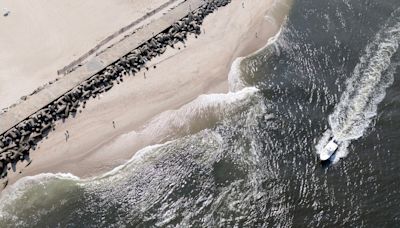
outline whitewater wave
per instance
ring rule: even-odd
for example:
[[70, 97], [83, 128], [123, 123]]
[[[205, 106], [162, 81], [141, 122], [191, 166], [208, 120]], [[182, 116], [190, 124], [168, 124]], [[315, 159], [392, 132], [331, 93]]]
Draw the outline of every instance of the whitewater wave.
[[[109, 151], [114, 149], [119, 145], [147, 138], [153, 138], [162, 143], [157, 145], [156, 142], [146, 142], [149, 144], [155, 144], [144, 148], [140, 150], [127, 162], [102, 175], [96, 177], [85, 179], [81, 179], [71, 174], [64, 174], [60, 173], [54, 174], [49, 173], [36, 175], [31, 177], [24, 177], [3, 191], [0, 196], [0, 218], [5, 221], [12, 222], [13, 224], [28, 225], [20, 222], [22, 214], [30, 212], [35, 209], [41, 200], [52, 195], [56, 198], [56, 195], [61, 193], [58, 186], [65, 186], [64, 190], [68, 192], [79, 191], [87, 192], [91, 189], [97, 189], [101, 186], [109, 186], [109, 183], [113, 183], [120, 182], [135, 170], [140, 170], [144, 163], [154, 160], [161, 154], [157, 153], [162, 150], [177, 139], [212, 127], [218, 122], [230, 116], [244, 111], [261, 100], [258, 93], [258, 89], [254, 87], [245, 87], [238, 91], [225, 94], [217, 94], [201, 95], [196, 99], [176, 110], [172, 110], [162, 113], [154, 118], [141, 130], [137, 132], [134, 131], [123, 135], [119, 137], [110, 144], [98, 150]], [[48, 209], [36, 217], [42, 217], [48, 214], [52, 213], [52, 209]], [[48, 205], [56, 203], [50, 199], [47, 204], [40, 205], [45, 208], [54, 208]], [[23, 203], [29, 198], [31, 203]], [[24, 207], [29, 204], [31, 208]], [[60, 201], [68, 201], [66, 198]], [[62, 205], [57, 205], [57, 207], [62, 207]]]
[[109, 151], [117, 148], [119, 145], [147, 138], [154, 138], [164, 143], [147, 146], [136, 153], [129, 161], [98, 177], [87, 179], [81, 179], [69, 173], [59, 173], [55, 174], [49, 173], [40, 174], [32, 177], [28, 176], [23, 178], [3, 191], [0, 196], [0, 217], [6, 206], [5, 202], [11, 202], [22, 196], [30, 186], [45, 184], [55, 180], [67, 180], [82, 184], [88, 182], [101, 180], [115, 175], [119, 173], [127, 167], [131, 167], [133, 163], [137, 164], [141, 161], [153, 151], [160, 147], [168, 145], [171, 141], [200, 131], [211, 127], [224, 118], [244, 110], [259, 100], [258, 91], [255, 87], [247, 87], [237, 92], [230, 92], [226, 94], [220, 94], [200, 95], [198, 98], [176, 110], [171, 110], [163, 113], [155, 117], [146, 125], [142, 131], [136, 132], [134, 131], [123, 135], [119, 137], [110, 144], [99, 149], [99, 151]]
[[214, 94], [202, 95], [190, 102], [175, 110], [170, 110], [162, 113], [156, 116], [146, 124], [143, 128], [136, 131], [129, 132], [118, 137], [109, 143], [96, 150], [96, 155], [102, 155], [107, 156], [111, 150], [115, 154], [137, 151], [150, 145], [160, 144], [193, 134], [212, 127], [223, 119], [245, 110], [259, 100], [260, 96], [257, 88], [253, 87], [246, 87], [239, 91], [235, 92], [231, 92], [224, 94]]
[[[118, 209], [121, 213], [128, 214], [125, 218], [132, 220], [144, 220], [143, 225], [148, 220], [156, 220], [158, 225], [167, 225], [183, 215], [181, 225], [190, 225], [192, 218], [205, 214], [210, 206], [214, 210], [219, 210], [222, 205], [230, 210], [240, 212], [231, 203], [237, 204], [246, 201], [246, 205], [250, 204], [252, 198], [246, 198], [246, 194], [265, 194], [258, 191], [266, 176], [260, 173], [256, 175], [252, 172], [247, 182], [234, 181], [228, 185], [216, 172], [226, 172], [215, 167], [215, 163], [222, 163], [231, 162], [222, 167], [229, 167], [226, 178], [243, 178], [248, 175], [244, 170], [257, 169], [257, 165], [251, 164], [264, 164], [260, 154], [263, 150], [250, 149], [251, 153], [247, 152], [247, 143], [240, 144], [243, 148], [236, 147], [234, 154], [226, 153], [226, 143], [230, 140], [215, 130], [206, 129], [195, 134], [158, 145], [149, 146], [139, 151], [126, 163], [101, 176], [88, 179], [80, 179], [70, 174], [46, 174], [23, 178], [10, 188], [6, 194], [0, 198], [0, 226], [6, 224], [17, 224], [23, 227], [31, 225], [39, 226], [47, 223], [40, 223], [47, 220], [51, 225], [51, 214], [64, 214], [63, 221], [72, 221], [76, 226], [76, 218], [84, 218], [86, 221], [101, 227], [105, 227], [112, 223], [123, 226], [125, 220], [118, 220], [114, 221], [109, 217]], [[236, 123], [243, 122], [237, 127], [248, 134], [242, 133], [248, 140], [252, 140], [254, 134], [252, 130], [258, 123], [256, 119], [261, 118], [273, 118], [264, 114], [267, 109], [260, 100], [242, 114], [238, 113], [234, 119], [229, 118], [222, 120]], [[146, 211], [151, 211], [160, 204], [165, 205], [158, 209], [153, 218], [140, 218], [141, 214]], [[226, 191], [220, 194], [210, 194], [210, 186], [225, 185]], [[241, 193], [234, 189], [245, 183], [249, 192]], [[216, 222], [210, 217], [206, 217], [203, 222], [211, 226]], [[278, 212], [273, 210], [278, 216], [288, 211], [284, 208]], [[97, 217], [95, 222], [90, 222], [90, 214]], [[233, 156], [225, 161], [224, 156]], [[179, 197], [175, 194], [185, 194]], [[231, 199], [225, 203], [227, 197]], [[103, 220], [107, 216], [107, 222]]]
[[[280, 56], [280, 51], [278, 41], [281, 35], [282, 26], [275, 35], [268, 39], [267, 43], [264, 47], [249, 55], [250, 56], [236, 58], [232, 64], [228, 75], [229, 91], [232, 92], [236, 92], [241, 90], [250, 85], [251, 78], [261, 65], [265, 63], [270, 56], [275, 55]], [[243, 76], [246, 75], [246, 78]]]
[[75, 181], [80, 180], [80, 178], [71, 174], [67, 173], [44, 173], [33, 176], [28, 176], [20, 179], [17, 184], [12, 185], [7, 188], [1, 192], [0, 199], [0, 211], [4, 211], [4, 202], [12, 201], [21, 196], [26, 188], [33, 185], [39, 185], [54, 179], [65, 180], [71, 180]]
[[[259, 89], [251, 85], [251, 75], [258, 70], [261, 65], [271, 56], [280, 54], [279, 46], [278, 42], [282, 31], [283, 26], [281, 26], [276, 34], [268, 39], [266, 45], [255, 52], [245, 57], [239, 57], [234, 60], [228, 74], [228, 80], [229, 92], [225, 94], [213, 94], [201, 95], [194, 100], [176, 110], [172, 110], [162, 113], [154, 118], [140, 131], [133, 131], [120, 136], [110, 144], [108, 144], [99, 149], [100, 152], [106, 153], [111, 150], [114, 151], [121, 149], [119, 145], [128, 145], [134, 142], [141, 142], [136, 147], [142, 148], [145, 146], [162, 143], [186, 136], [214, 126], [219, 121], [234, 114], [245, 110], [260, 99]], [[274, 10], [283, 11], [289, 9], [292, 1], [276, 1], [272, 11], [265, 16], [274, 18], [280, 15], [286, 15], [281, 13], [276, 15]], [[287, 20], [282, 18], [278, 20]]]
[[333, 113], [329, 116], [329, 122], [331, 130], [326, 131], [316, 146], [318, 154], [321, 150], [321, 146], [329, 134], [342, 143], [333, 160], [337, 161], [340, 158], [345, 157], [348, 153], [347, 148], [352, 140], [355, 140], [363, 136], [366, 130], [377, 113], [378, 104], [383, 100], [386, 94], [386, 89], [391, 86], [394, 80], [394, 74], [399, 64], [398, 62], [393, 62], [393, 57], [398, 51], [400, 39], [400, 8], [391, 15], [383, 29], [379, 31], [372, 42], [366, 47], [365, 52], [356, 66], [351, 77], [346, 82], [346, 89], [335, 108]]
[[[225, 152], [223, 137], [213, 129], [220, 122], [231, 121], [231, 116], [237, 116], [237, 122], [243, 122], [244, 128], [255, 129], [260, 117], [264, 120], [273, 119], [273, 115], [266, 114], [268, 110], [257, 87], [251, 87], [242, 70], [248, 64], [254, 72], [266, 57], [279, 52], [277, 42], [280, 32], [268, 41], [267, 45], [252, 55], [235, 59], [228, 76], [229, 92], [225, 94], [214, 94], [202, 95], [176, 110], [167, 111], [155, 117], [140, 130], [122, 135], [109, 144], [99, 149], [100, 153], [110, 151], [115, 151], [119, 146], [138, 141], [144, 145], [130, 160], [106, 173], [92, 178], [81, 179], [71, 174], [42, 174], [21, 179], [0, 194], [0, 219], [6, 223], [27, 226], [34, 224], [40, 225], [44, 218], [58, 210], [67, 210], [65, 220], [82, 216], [96, 210], [99, 216], [110, 214], [115, 208], [114, 204], [132, 216], [126, 216], [133, 220], [145, 210], [149, 210], [161, 201], [164, 205], [157, 214], [157, 225], [169, 224], [179, 214], [177, 210], [186, 210], [181, 224], [189, 224], [192, 218], [202, 214], [208, 206], [218, 210], [226, 197], [232, 198], [231, 202], [252, 201], [244, 196], [256, 193], [260, 199], [262, 194], [257, 192], [266, 176], [259, 174], [250, 177], [250, 181], [245, 183], [250, 191], [242, 195], [234, 189], [242, 183], [234, 181], [225, 193], [214, 196], [209, 194], [209, 186], [216, 186], [214, 175], [215, 170], [214, 163], [222, 159]], [[231, 171], [236, 175], [246, 176], [243, 170], [255, 169], [256, 165], [251, 168], [241, 168], [252, 163], [256, 164], [263, 163], [258, 153], [262, 151], [251, 147], [252, 154], [247, 154], [247, 144], [243, 144], [243, 149], [236, 148], [235, 154], [241, 155], [232, 159]], [[193, 183], [201, 192], [190, 199], [181, 197], [172, 203], [165, 199], [174, 198], [175, 191], [185, 191], [187, 183], [194, 176], [205, 175], [199, 178], [200, 182]], [[277, 216], [287, 213], [285, 208], [273, 211]], [[205, 217], [204, 224], [214, 224], [212, 217]], [[103, 216], [93, 224], [104, 225]], [[234, 211], [239, 210], [230, 205], [224, 205]], [[78, 209], [71, 212], [68, 204]], [[202, 204], [196, 212], [190, 210]], [[244, 135], [250, 138], [253, 133]], [[122, 225], [124, 221], [114, 223]]]

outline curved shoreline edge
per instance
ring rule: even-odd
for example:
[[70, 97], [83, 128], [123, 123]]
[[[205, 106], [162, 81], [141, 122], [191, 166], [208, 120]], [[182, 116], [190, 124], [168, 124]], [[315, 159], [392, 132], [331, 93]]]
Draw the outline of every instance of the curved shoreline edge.
[[[75, 71], [77, 76], [58, 81], [41, 92], [41, 96], [34, 96], [29, 98], [30, 107], [23, 107], [25, 102], [0, 116], [0, 132], [4, 132], [0, 136], [0, 167], [2, 178], [7, 176], [7, 171], [11, 169], [15, 170], [16, 161], [29, 160], [29, 153], [54, 127], [55, 122], [76, 115], [79, 107], [84, 108], [86, 101], [98, 95], [111, 89], [115, 83], [123, 82], [123, 77], [133, 75], [146, 67], [146, 63], [151, 59], [164, 53], [167, 47], [185, 41], [189, 34], [199, 35], [201, 31], [200, 27], [205, 17], [219, 8], [228, 4], [232, 0], [213, 0], [209, 1], [195, 0], [188, 0], [155, 23], [148, 25], [137, 38], [149, 36], [149, 39], [135, 40], [137, 48], [132, 51], [132, 46], [128, 46], [129, 42], [120, 43], [114, 47], [122, 54], [122, 58], [114, 53], [104, 52], [105, 59], [110, 61], [110, 65], [100, 57], [90, 61], [91, 65], [97, 65], [91, 69], [80, 68]], [[44, 106], [36, 105], [47, 101]], [[154, 35], [153, 31], [161, 31]], [[176, 18], [170, 18], [172, 13]], [[39, 100], [44, 96], [45, 100]], [[65, 89], [60, 91], [59, 87]], [[26, 113], [26, 117], [22, 113]]]

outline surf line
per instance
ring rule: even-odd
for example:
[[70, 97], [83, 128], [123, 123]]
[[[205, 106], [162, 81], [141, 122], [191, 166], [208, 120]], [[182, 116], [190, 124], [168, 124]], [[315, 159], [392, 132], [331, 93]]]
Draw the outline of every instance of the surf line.
[[[172, 48], [179, 43], [184, 43], [190, 34], [196, 37], [202, 33], [201, 26], [205, 18], [209, 15], [215, 12], [218, 8], [226, 6], [232, 0], [219, 0], [197, 1], [193, 0], [183, 3], [189, 6], [189, 12], [183, 11], [178, 14], [185, 12], [185, 16], [176, 21], [157, 34], [150, 38], [135, 49], [131, 51], [103, 69], [72, 88], [67, 88], [64, 94], [56, 98], [42, 108], [26, 118], [19, 120], [16, 124], [6, 128], [0, 135], [0, 179], [6, 177], [8, 170], [12, 168], [15, 172], [15, 166], [18, 161], [30, 160], [29, 155], [30, 151], [34, 149], [39, 142], [45, 139], [48, 134], [54, 129], [56, 121], [62, 120], [77, 115], [80, 107], [85, 108], [86, 101], [110, 90], [117, 83], [123, 82], [123, 78], [127, 76], [133, 76], [143, 69], [148, 69], [147, 63], [152, 59], [164, 53], [168, 46]], [[199, 4], [197, 8], [192, 10], [190, 6], [189, 2], [195, 2]], [[10, 116], [11, 110], [4, 114]], [[175, 10], [184, 10], [184, 8], [175, 8]], [[164, 17], [171, 19], [170, 14]], [[60, 80], [70, 80], [67, 78], [63, 78]], [[0, 122], [0, 129], [3, 127]], [[10, 124], [5, 121], [7, 126]]]

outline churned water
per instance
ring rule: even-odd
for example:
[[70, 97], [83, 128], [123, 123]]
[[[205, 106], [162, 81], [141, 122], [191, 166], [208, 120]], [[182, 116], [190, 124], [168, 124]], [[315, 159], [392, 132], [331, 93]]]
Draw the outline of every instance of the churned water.
[[[172, 113], [165, 113], [153, 121], [152, 127], [158, 127], [170, 135], [169, 131], [179, 132], [179, 136], [162, 145], [155, 145], [142, 149], [128, 162], [104, 175], [85, 180], [66, 174], [44, 174], [23, 179], [2, 193], [0, 205], [0, 227], [190, 227], [269, 227], [306, 226], [335, 227], [340, 226], [395, 227], [400, 225], [400, 163], [400, 131], [400, 84], [399, 80], [400, 2], [396, 0], [296, 0], [287, 21], [277, 36], [255, 54], [235, 61], [229, 74], [230, 94], [204, 95]], [[336, 162], [328, 167], [322, 167], [317, 158], [317, 152], [331, 134], [344, 142]]]

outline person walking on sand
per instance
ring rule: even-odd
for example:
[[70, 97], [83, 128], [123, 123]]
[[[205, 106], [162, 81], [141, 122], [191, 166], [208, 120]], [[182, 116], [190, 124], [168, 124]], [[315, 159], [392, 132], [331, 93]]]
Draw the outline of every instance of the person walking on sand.
[[112, 121], [113, 127], [115, 130], [116, 126], [115, 121]]
[[10, 15], [10, 10], [9, 10], [6, 8], [4, 8], [3, 11], [3, 16], [6, 17]]
[[69, 138], [69, 131], [67, 129], [65, 133], [66, 141], [67, 142]]

